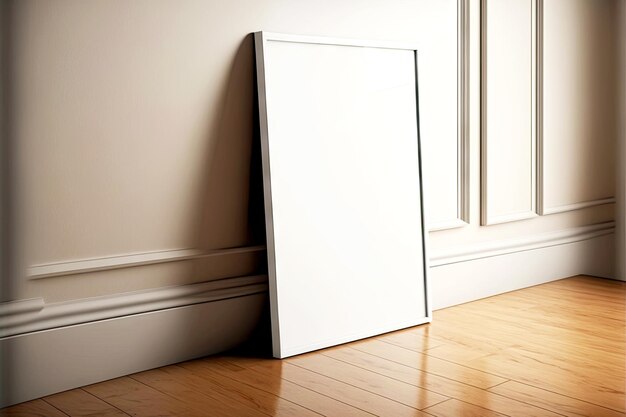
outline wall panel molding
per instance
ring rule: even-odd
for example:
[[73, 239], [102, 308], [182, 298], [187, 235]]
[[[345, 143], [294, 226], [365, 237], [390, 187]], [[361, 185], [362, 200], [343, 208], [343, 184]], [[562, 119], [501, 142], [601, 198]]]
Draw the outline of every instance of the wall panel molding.
[[[537, 5], [536, 0], [516, 0], [516, 9], [499, 7], [498, 13], [511, 13], [511, 22], [503, 23], [507, 15], [495, 17], [490, 21], [490, 4], [493, 8], [493, 0], [481, 0], [481, 178], [481, 225], [490, 225], [532, 218], [536, 216], [536, 164], [536, 112], [537, 86], [536, 71], [536, 23]], [[511, 139], [521, 130], [527, 130], [523, 153], [528, 155], [528, 160], [512, 159], [506, 162], [505, 156], [491, 150], [497, 146], [500, 151], [516, 145]], [[518, 45], [511, 45], [514, 40], [529, 50], [528, 65], [515, 65], [518, 77], [521, 71], [522, 80], [508, 79], [511, 75], [507, 69], [513, 65], [515, 55], [503, 56], [518, 53], [517, 61], [524, 61], [526, 55], [519, 51]], [[515, 90], [510, 86], [523, 85], [525, 79], [528, 83], [528, 91], [519, 97], [520, 103], [512, 101], [511, 97]], [[501, 30], [506, 26], [506, 35], [510, 37], [506, 45], [502, 45], [505, 33], [489, 34], [494, 31], [493, 24], [501, 25]], [[521, 195], [525, 196], [526, 200], [516, 207], [508, 207], [509, 202]], [[511, 35], [515, 30], [513, 23], [521, 30], [528, 30], [524, 43], [519, 42], [524, 33]], [[524, 13], [512, 14], [518, 9], [527, 14], [527, 26], [519, 23], [519, 18], [524, 19]], [[491, 94], [492, 90], [504, 95], [496, 104], [490, 103], [496, 96]], [[515, 176], [522, 177], [523, 185], [509, 183]], [[510, 158], [522, 158], [522, 152], [511, 152]], [[520, 114], [527, 118], [525, 122], [513, 118], [514, 114]], [[515, 124], [526, 124], [524, 129], [516, 129]], [[495, 52], [490, 50], [487, 45], [492, 45], [497, 48]], [[521, 165], [516, 172], [506, 170], [515, 169], [515, 164]], [[499, 203], [505, 209], [494, 207], [495, 203]], [[523, 68], [527, 68], [529, 73], [523, 73]], [[526, 99], [529, 103], [527, 108], [524, 104]], [[497, 109], [501, 114], [492, 114]], [[506, 141], [507, 147], [502, 146]], [[492, 88], [495, 82], [496, 88]], [[518, 111], [513, 108], [519, 107]]]
[[124, 293], [108, 296], [87, 298], [63, 302], [45, 303], [42, 298], [0, 304], [0, 312], [5, 313], [0, 316], [0, 338], [103, 320], [166, 309], [222, 300], [264, 292], [267, 290], [267, 275], [262, 275], [230, 278], [201, 283]]
[[91, 258], [50, 263], [30, 266], [27, 270], [27, 278], [32, 279], [38, 279], [79, 274], [91, 272], [112, 270], [146, 265], [193, 260], [219, 256], [224, 256], [260, 252], [265, 250], [265, 245], [257, 245], [204, 251], [193, 249], [184, 249], [131, 253], [112, 256]]
[[537, 144], [536, 153], [536, 196], [537, 214], [542, 215], [546, 214], [544, 199], [544, 173], [543, 132], [543, 37], [543, 30], [544, 26], [543, 19], [543, 0], [537, 0], [536, 27], [536, 78], [537, 82], [536, 87], [536, 117], [537, 123], [536, 140]]
[[429, 232], [434, 232], [438, 231], [451, 229], [458, 228], [466, 226], [469, 222], [464, 220], [460, 218], [451, 219], [446, 221], [440, 221], [432, 223], [428, 229]]
[[595, 206], [615, 203], [616, 199], [613, 197], [608, 197], [610, 198], [605, 198], [581, 202], [558, 206], [549, 207], [545, 207], [543, 204], [539, 206], [538, 210], [540, 215], [546, 215], [560, 213], [582, 209]]
[[458, 170], [459, 174], [458, 191], [458, 220], [463, 223], [461, 225], [469, 224], [470, 220], [470, 114], [469, 74], [470, 76], [470, 13], [469, 0], [459, 0], [458, 5], [459, 26], [458, 45], [459, 54], [458, 63], [458, 71], [459, 75], [458, 88]]
[[466, 226], [470, 221], [470, 167], [469, 120], [469, 57], [470, 49], [469, 0], [457, 0], [457, 147], [456, 157], [457, 161], [456, 202], [456, 218], [430, 223], [428, 231], [446, 230]]

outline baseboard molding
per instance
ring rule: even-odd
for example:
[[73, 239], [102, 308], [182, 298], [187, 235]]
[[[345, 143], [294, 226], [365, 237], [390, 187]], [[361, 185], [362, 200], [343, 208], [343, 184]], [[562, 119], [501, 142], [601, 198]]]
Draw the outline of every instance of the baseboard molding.
[[0, 303], [0, 324], [3, 326], [0, 326], [3, 330], [5, 324], [3, 320], [7, 317], [13, 317], [29, 313], [34, 312], [40, 311], [44, 306], [44, 302], [42, 298], [34, 298], [30, 299], [20, 300], [10, 302]]
[[267, 295], [264, 289], [259, 288], [260, 293], [137, 314], [33, 332], [0, 339], [0, 356], [3, 365], [0, 386], [0, 407], [18, 403], [62, 391], [133, 373], [227, 350], [246, 340], [257, 324], [264, 308]]
[[501, 240], [469, 245], [437, 251], [431, 251], [430, 262], [430, 267], [436, 267], [449, 264], [468, 261], [502, 255], [577, 242], [594, 238], [605, 235], [615, 234], [615, 222], [611, 221], [592, 225], [577, 227], [545, 233], [510, 239]]
[[194, 284], [162, 288], [68, 301], [48, 304], [42, 299], [36, 299], [0, 304], [0, 313], [3, 306], [6, 314], [0, 316], [0, 338], [96, 321], [166, 309], [239, 297], [267, 291], [267, 275], [230, 278]]
[[516, 248], [510, 247], [505, 249], [467, 254], [463, 261], [460, 256], [446, 258], [450, 262], [442, 262], [430, 268], [430, 297], [433, 309], [439, 309], [499, 294], [580, 274], [613, 278], [614, 249], [614, 231], [610, 227], [605, 234], [600, 229], [588, 235], [582, 232], [578, 237], [564, 237], [560, 243], [556, 240], [549, 240], [535, 247], [521, 245]]

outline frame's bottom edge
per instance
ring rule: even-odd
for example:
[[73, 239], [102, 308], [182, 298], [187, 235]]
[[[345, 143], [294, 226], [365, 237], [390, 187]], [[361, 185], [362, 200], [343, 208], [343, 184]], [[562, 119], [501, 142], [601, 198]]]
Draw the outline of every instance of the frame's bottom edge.
[[293, 347], [280, 346], [277, 353], [276, 349], [273, 353], [274, 358], [279, 359], [283, 359], [335, 346], [373, 337], [379, 336], [383, 334], [401, 330], [421, 325], [432, 323], [432, 316], [421, 317], [417, 320], [405, 321], [389, 325], [377, 330], [365, 330], [344, 336], [339, 336], [316, 343]]

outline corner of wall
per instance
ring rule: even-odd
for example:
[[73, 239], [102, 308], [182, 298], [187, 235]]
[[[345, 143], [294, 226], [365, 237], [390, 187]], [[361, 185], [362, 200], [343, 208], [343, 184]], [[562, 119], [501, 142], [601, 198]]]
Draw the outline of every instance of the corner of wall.
[[619, 18], [618, 51], [617, 55], [619, 60], [618, 81], [617, 79], [619, 93], [618, 98], [619, 102], [617, 106], [617, 120], [619, 124], [619, 130], [617, 152], [618, 163], [616, 165], [617, 169], [616, 194], [617, 199], [616, 204], [616, 229], [615, 252], [615, 277], [626, 282], [626, 0], [619, 0]]

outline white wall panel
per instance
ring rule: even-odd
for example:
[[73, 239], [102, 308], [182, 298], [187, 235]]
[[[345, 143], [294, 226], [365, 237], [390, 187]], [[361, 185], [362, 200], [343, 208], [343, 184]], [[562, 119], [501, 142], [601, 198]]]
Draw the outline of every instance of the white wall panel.
[[613, 202], [615, 166], [614, 156], [617, 133], [617, 124], [615, 108], [617, 101], [617, 10], [618, 0], [548, 0], [543, 3], [540, 24], [542, 52], [540, 61], [542, 68], [540, 99], [542, 109], [539, 148], [539, 213], [548, 214]]
[[535, 0], [483, 0], [482, 5], [482, 120], [481, 156], [482, 172], [482, 224], [492, 224], [518, 220], [535, 216], [535, 65], [534, 28]]
[[[428, 215], [429, 230], [440, 230], [463, 226], [469, 222], [469, 136], [467, 131], [468, 93], [468, 53], [469, 29], [468, 18], [469, 8], [467, 0], [459, 0], [454, 3], [441, 3], [440, 7], [445, 8], [445, 18], [436, 23], [438, 29], [428, 29], [433, 33], [437, 32], [439, 46], [424, 44], [420, 45], [420, 65], [426, 64], [420, 67], [420, 92], [421, 132], [424, 154], [426, 204]], [[449, 68], [428, 66], [429, 55], [437, 58], [437, 62], [448, 62]], [[454, 82], [450, 70], [454, 70]], [[429, 82], [436, 79], [442, 82]]]

